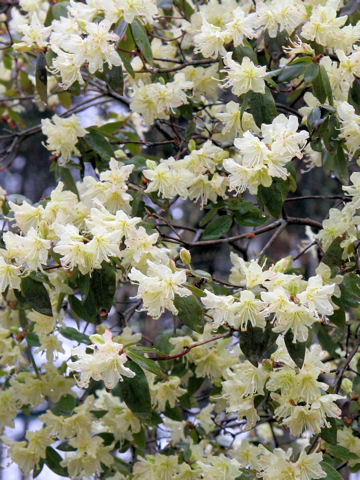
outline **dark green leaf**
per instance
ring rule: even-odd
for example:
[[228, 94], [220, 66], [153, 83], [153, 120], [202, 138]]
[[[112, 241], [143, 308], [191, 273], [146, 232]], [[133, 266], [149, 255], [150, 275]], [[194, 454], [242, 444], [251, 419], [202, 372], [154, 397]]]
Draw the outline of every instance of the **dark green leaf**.
[[133, 438], [133, 440], [137, 446], [138, 447], [141, 449], [145, 449], [146, 443], [146, 437], [144, 428], [140, 428], [142, 429], [138, 432], [132, 434]]
[[116, 278], [115, 269], [110, 263], [102, 262], [101, 269], [97, 269], [93, 271], [91, 279], [91, 289], [93, 293], [96, 305], [98, 309], [104, 309], [108, 311], [112, 308], [116, 287]]
[[123, 127], [124, 123], [124, 121], [116, 121], [114, 122], [110, 122], [100, 126], [101, 127], [91, 127], [93, 128], [101, 134], [109, 137], [113, 139], [118, 138], [113, 135], [115, 133]]
[[21, 291], [24, 296], [26, 300], [32, 308], [40, 313], [45, 315], [52, 316], [52, 308], [48, 292], [42, 283], [33, 279], [29, 277], [26, 277], [21, 279]]
[[106, 63], [104, 67], [105, 80], [108, 85], [116, 92], [120, 94], [122, 94], [124, 85], [122, 67], [120, 66], [113, 66], [111, 69]]
[[334, 340], [329, 334], [324, 326], [325, 325], [319, 324], [321, 323], [316, 323], [313, 328], [318, 338], [318, 340], [322, 348], [334, 356], [337, 357], [337, 355], [336, 351], [338, 347], [337, 343]]
[[265, 31], [264, 40], [265, 46], [271, 57], [271, 58], [277, 62], [283, 55], [283, 47], [287, 45], [288, 41], [288, 35], [285, 31], [279, 32], [275, 38], [271, 38], [267, 30]]
[[147, 36], [147, 32], [145, 28], [138, 19], [135, 19], [131, 25], [131, 30], [134, 40], [136, 44], [139, 48], [145, 59], [150, 65], [153, 65], [153, 59], [151, 47], [149, 40]]
[[287, 350], [290, 356], [297, 366], [300, 368], [302, 367], [304, 360], [306, 348], [306, 342], [299, 342], [293, 343], [293, 337], [294, 339], [292, 332], [289, 330], [286, 334], [284, 338]]
[[243, 44], [241, 46], [235, 47], [233, 53], [233, 57], [237, 62], [241, 63], [244, 57], [248, 57], [254, 64], [258, 64], [257, 56], [250, 44], [247, 40], [244, 40]]
[[333, 105], [333, 98], [331, 86], [327, 72], [324, 66], [320, 66], [320, 72], [322, 84], [324, 89], [330, 105]]
[[336, 444], [337, 442], [337, 427], [336, 422], [334, 418], [329, 418], [327, 421], [332, 425], [328, 428], [323, 428], [321, 432], [321, 438], [322, 438], [328, 443], [332, 444]]
[[342, 461], [350, 460], [354, 459], [359, 458], [356, 454], [351, 452], [346, 448], [342, 446], [338, 445], [328, 445], [326, 448], [327, 453], [334, 457], [338, 458]]
[[155, 360], [150, 359], [146, 357], [138, 351], [133, 347], [131, 347], [126, 350], [126, 353], [127, 357], [134, 361], [136, 363], [142, 368], [162, 377], [166, 377], [166, 375], [161, 369], [158, 365]]
[[272, 186], [265, 188], [267, 187], [260, 186], [258, 190], [258, 199], [261, 204], [268, 209], [271, 214], [276, 218], [278, 218], [282, 211], [282, 195], [277, 183], [273, 182]]
[[242, 352], [248, 360], [256, 366], [257, 366], [263, 356], [274, 344], [278, 335], [272, 331], [272, 326], [269, 322], [264, 330], [260, 328], [256, 327], [252, 327], [249, 323], [247, 326], [247, 330], [239, 332], [240, 347]]
[[278, 76], [278, 81], [281, 82], [288, 81], [298, 77], [299, 76], [305, 73], [306, 69], [306, 65], [304, 64], [298, 64], [296, 65], [292, 65], [284, 67], [283, 68], [281, 72]]
[[135, 77], [135, 73], [133, 69], [129, 59], [125, 53], [118, 51], [118, 53], [121, 59], [126, 70], [133, 78]]
[[89, 133], [83, 137], [86, 142], [90, 148], [94, 151], [103, 159], [109, 161], [114, 155], [114, 151], [112, 147], [108, 141], [105, 137], [95, 130], [90, 129]]
[[323, 66], [319, 66], [319, 70], [317, 76], [313, 78], [312, 83], [314, 94], [320, 101], [321, 103], [325, 103], [327, 98], [331, 106], [333, 103], [333, 99], [332, 92], [328, 76], [326, 70]]
[[326, 264], [331, 267], [334, 266], [338, 266], [342, 264], [342, 259], [343, 249], [339, 246], [343, 239], [337, 238], [331, 243], [331, 244], [327, 250], [326, 251], [322, 259], [322, 261]]
[[251, 113], [254, 117], [256, 123], [260, 128], [262, 123], [271, 123], [273, 119], [277, 114], [275, 103], [274, 99], [268, 87], [266, 87], [264, 94], [254, 92], [250, 92], [249, 100], [250, 110]]
[[171, 419], [177, 421], [181, 421], [183, 420], [180, 408], [175, 406], [175, 407], [172, 408], [170, 407], [168, 402], [166, 403], [166, 407], [164, 413], [164, 414]]
[[305, 70], [304, 77], [305, 82], [311, 83], [316, 77], [319, 73], [319, 67], [317, 64], [313, 63], [307, 65]]
[[338, 327], [342, 329], [344, 329], [346, 325], [346, 322], [345, 311], [343, 307], [339, 307], [336, 311], [335, 309], [333, 315], [329, 317], [329, 321], [334, 324]]
[[334, 467], [333, 467], [328, 463], [324, 461], [323, 460], [320, 464], [321, 467], [326, 474], [326, 477], [324, 477], [324, 480], [343, 480], [343, 477], [336, 471]]
[[67, 190], [68, 190], [76, 194], [79, 199], [79, 194], [77, 189], [76, 184], [71, 173], [70, 169], [65, 167], [58, 167], [59, 169], [59, 174], [62, 179]]
[[66, 411], [68, 412], [73, 410], [76, 406], [76, 400], [72, 395], [66, 394], [68, 395], [63, 395], [58, 403], [57, 403], [55, 408], [56, 408], [60, 411]]
[[67, 477], [68, 477], [69, 474], [66, 468], [61, 466], [60, 463], [61, 463], [63, 459], [62, 458], [52, 447], [48, 446], [47, 448], [46, 446], [46, 453], [45, 462], [48, 467], [55, 473], [60, 476]]
[[94, 300], [93, 295], [88, 295], [83, 303], [74, 295], [70, 295], [68, 298], [71, 309], [74, 314], [81, 319], [91, 323], [95, 323], [97, 314], [96, 307]]
[[64, 108], [69, 109], [71, 105], [72, 101], [72, 98], [70, 93], [66, 92], [60, 92], [57, 94], [59, 101]]
[[321, 110], [319, 106], [317, 106], [312, 109], [307, 117], [307, 123], [310, 128], [315, 129], [322, 123], [325, 121], [325, 118], [322, 118], [321, 114]]
[[122, 398], [130, 410], [137, 416], [142, 419], [147, 421], [151, 419], [151, 398], [148, 383], [145, 375], [142, 369], [133, 361], [129, 360], [125, 365], [126, 367], [131, 369], [136, 374], [134, 378], [123, 377], [123, 381], [119, 383], [118, 387]]
[[217, 239], [221, 237], [227, 233], [230, 228], [232, 224], [232, 217], [228, 215], [224, 215], [215, 219], [210, 223], [206, 227], [200, 239], [204, 241], [208, 240], [212, 240]]
[[45, 103], [47, 103], [47, 79], [46, 60], [45, 55], [42, 53], [38, 55], [36, 62], [35, 75], [35, 82], [37, 91], [41, 99]]
[[39, 338], [37, 334], [33, 332], [28, 332], [26, 335], [26, 340], [29, 347], [37, 347], [41, 345]]
[[176, 295], [175, 299], [174, 304], [178, 311], [178, 316], [184, 325], [188, 326], [193, 330], [199, 333], [202, 333], [204, 328], [204, 321], [201, 306], [193, 295], [185, 297], [181, 297]]
[[89, 293], [90, 285], [90, 276], [88, 275], [82, 275], [80, 274], [78, 278], [78, 283], [79, 291], [81, 295], [82, 299], [82, 301], [83, 303], [86, 299]]
[[123, 38], [127, 30], [128, 26], [127, 22], [122, 18], [116, 27], [114, 31], [115, 34], [119, 36], [118, 42], [120, 42]]
[[91, 344], [91, 342], [88, 335], [85, 334], [80, 332], [74, 328], [70, 327], [66, 327], [66, 328], [60, 330], [61, 335], [71, 340], [89, 345]]

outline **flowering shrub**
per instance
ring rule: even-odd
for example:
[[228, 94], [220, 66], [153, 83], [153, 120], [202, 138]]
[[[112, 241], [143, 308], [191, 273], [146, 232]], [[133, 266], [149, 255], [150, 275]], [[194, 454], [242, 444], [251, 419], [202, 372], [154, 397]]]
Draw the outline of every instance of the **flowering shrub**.
[[[58, 186], [36, 203], [0, 188], [0, 430], [7, 457], [27, 475], [42, 478], [47, 467], [60, 476], [73, 479], [194, 480], [283, 480], [340, 479], [360, 469], [359, 234], [360, 186], [360, 17], [356, 0], [250, 0], [3, 0], [0, 7], [1, 177], [12, 165], [25, 141], [40, 132]], [[291, 215], [291, 206], [309, 200], [334, 205], [319, 219]], [[12, 430], [17, 416], [38, 416], [39, 428], [16, 440]], [[195, 253], [210, 248], [224, 268], [198, 269]], [[302, 185], [318, 170], [324, 186], [302, 196]], [[295, 226], [307, 240], [296, 251], [286, 233]], [[97, 106], [103, 115], [84, 124], [81, 112]], [[281, 238], [287, 241], [287, 251], [280, 254], [273, 248]], [[42, 120], [35, 124], [26, 113], [37, 108]], [[337, 192], [328, 196], [324, 188], [329, 177]], [[182, 209], [183, 224], [177, 223], [176, 210]], [[306, 263], [310, 250], [316, 258]]]

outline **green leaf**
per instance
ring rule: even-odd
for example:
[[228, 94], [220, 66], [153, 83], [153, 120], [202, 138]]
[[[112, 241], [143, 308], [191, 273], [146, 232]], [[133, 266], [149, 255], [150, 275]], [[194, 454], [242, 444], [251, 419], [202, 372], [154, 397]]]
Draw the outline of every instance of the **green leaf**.
[[26, 277], [21, 279], [21, 291], [26, 300], [33, 309], [44, 315], [52, 316], [52, 308], [48, 292], [42, 283], [33, 279], [34, 278]]
[[106, 64], [105, 63], [104, 70], [105, 80], [108, 85], [116, 92], [120, 94], [124, 93], [123, 92], [124, 84], [122, 68], [121, 66], [114, 66], [111, 68]]
[[266, 188], [267, 187], [260, 186], [258, 190], [258, 199], [261, 205], [265, 206], [272, 215], [277, 218], [281, 215], [282, 209], [282, 195], [278, 185], [276, 182], [273, 182], [271, 186]]
[[181, 297], [176, 294], [174, 304], [178, 311], [178, 316], [184, 325], [188, 326], [193, 330], [199, 333], [202, 333], [204, 328], [204, 321], [201, 306], [193, 295], [185, 297]]
[[210, 209], [201, 220], [199, 223], [199, 226], [202, 227], [206, 225], [216, 214], [218, 210], [219, 209], [215, 207]]
[[177, 421], [181, 421], [183, 420], [180, 408], [176, 406], [171, 408], [169, 405], [169, 403], [167, 401], [164, 413], [167, 417], [173, 420]]
[[125, 365], [126, 367], [131, 369], [136, 374], [134, 378], [123, 377], [123, 381], [118, 383], [118, 388], [121, 396], [128, 407], [135, 415], [144, 420], [149, 421], [151, 418], [151, 400], [149, 386], [145, 375], [142, 369], [132, 360], [128, 360]]
[[332, 316], [328, 317], [330, 322], [334, 324], [338, 327], [342, 329], [344, 329], [346, 325], [346, 320], [345, 311], [343, 307], [341, 306], [336, 310], [334, 310], [334, 312]]
[[127, 56], [127, 55], [120, 51], [116, 52], [118, 53], [121, 59], [126, 70], [133, 78], [135, 77], [135, 73], [133, 69], [129, 59]]
[[253, 116], [256, 123], [258, 127], [261, 127], [261, 124], [264, 123], [270, 124], [277, 113], [274, 99], [268, 87], [266, 87], [264, 94], [254, 92], [250, 92], [249, 99], [250, 111]]
[[43, 468], [44, 464], [44, 460], [41, 458], [36, 466], [34, 467], [32, 475], [33, 479], [37, 478], [38, 476], [41, 472]]
[[66, 328], [60, 330], [60, 334], [66, 338], [70, 339], [70, 340], [85, 344], [90, 345], [91, 343], [89, 336], [85, 334], [80, 332], [74, 328], [70, 327], [66, 327]]
[[319, 76], [319, 67], [317, 64], [313, 63], [307, 65], [305, 70], [304, 77], [305, 82], [310, 83], [315, 79], [318, 74]]
[[60, 92], [57, 94], [59, 101], [61, 104], [65, 109], [69, 109], [71, 105], [72, 101], [72, 97], [70, 93], [65, 91], [64, 92]]
[[64, 411], [68, 412], [73, 410], [76, 406], [76, 400], [72, 395], [66, 394], [68, 395], [63, 395], [60, 399], [55, 408], [59, 411]]
[[324, 66], [320, 66], [320, 73], [322, 84], [324, 89], [330, 105], [333, 105], [333, 97], [332, 93], [331, 86], [327, 72]]
[[239, 335], [240, 345], [241, 350], [247, 359], [256, 366], [258, 366], [258, 362], [262, 359], [263, 356], [274, 344], [278, 335], [278, 334], [273, 332], [271, 323], [269, 322], [266, 326], [265, 330], [257, 327], [253, 327], [249, 323], [246, 331], [239, 331]]
[[306, 65], [302, 64], [295, 64], [297, 65], [284, 66], [282, 70], [278, 76], [278, 81], [281, 82], [288, 81], [298, 77], [304, 74], [306, 70]]
[[41, 345], [39, 338], [37, 334], [33, 332], [28, 332], [26, 335], [26, 340], [29, 347], [37, 347]]
[[325, 103], [326, 99], [328, 99], [330, 105], [333, 105], [333, 99], [331, 87], [329, 79], [326, 70], [323, 66], [319, 66], [319, 70], [317, 76], [313, 78], [312, 83], [314, 94], [320, 101], [321, 103]]
[[348, 163], [343, 150], [342, 146], [340, 142], [336, 142], [336, 146], [335, 150], [331, 152], [326, 150], [323, 155], [323, 163], [325, 174], [329, 175], [332, 171], [340, 181], [344, 183], [348, 182], [349, 175], [348, 168]]
[[322, 348], [334, 356], [337, 357], [337, 355], [336, 351], [338, 347], [337, 343], [334, 340], [323, 325], [319, 323], [315, 323], [313, 327], [316, 334], [318, 338], [318, 340]]
[[104, 261], [101, 266], [101, 269], [97, 269], [93, 271], [91, 279], [91, 289], [94, 296], [95, 304], [98, 309], [104, 309], [107, 311], [111, 310], [116, 289], [116, 279], [115, 268], [110, 264]]
[[328, 463], [324, 461], [323, 461], [319, 463], [321, 467], [326, 474], [326, 477], [324, 477], [324, 480], [343, 480], [343, 477], [336, 471], [334, 467], [333, 467]]
[[164, 378], [166, 375], [161, 369], [158, 365], [155, 360], [150, 359], [146, 357], [138, 351], [137, 351], [135, 347], [131, 347], [127, 349], [126, 348], [126, 353], [127, 357], [134, 361], [136, 363], [142, 368], [147, 370], [155, 374]]
[[331, 267], [334, 266], [340, 266], [342, 263], [342, 259], [343, 249], [339, 246], [343, 239], [337, 238], [330, 244], [330, 246], [329, 247], [322, 258], [322, 261], [326, 264]]
[[356, 454], [351, 452], [346, 448], [342, 446], [338, 445], [328, 445], [326, 448], [327, 453], [334, 457], [335, 457], [341, 460], [341, 461], [350, 460], [354, 459], [359, 458]]
[[109, 137], [113, 139], [116, 138], [113, 134], [117, 132], [119, 130], [124, 126], [124, 121], [117, 121], [113, 122], [110, 122], [100, 126], [101, 127], [91, 127], [101, 134]]
[[74, 180], [72, 175], [70, 169], [65, 167], [58, 167], [59, 176], [62, 178], [66, 189], [76, 194], [79, 199], [79, 194]]
[[145, 27], [141, 23], [137, 18], [131, 25], [131, 30], [134, 40], [136, 44], [139, 48], [145, 59], [150, 65], [153, 65], [153, 59], [151, 47], [147, 34]]
[[300, 368], [302, 367], [304, 360], [306, 348], [306, 342], [299, 342], [293, 343], [293, 335], [291, 331], [288, 331], [285, 336], [284, 338], [287, 350], [290, 356], [297, 366]]
[[90, 132], [86, 135], [83, 138], [90, 148], [94, 151], [103, 159], [109, 161], [114, 155], [114, 151], [112, 147], [106, 138], [97, 131], [90, 128]]
[[268, 218], [267, 216], [264, 216], [262, 212], [251, 202], [244, 201], [240, 204], [238, 209], [234, 211], [234, 216], [236, 223], [246, 226], [258, 226], [263, 224]]
[[90, 287], [90, 278], [89, 274], [85, 275], [79, 274], [78, 281], [78, 287], [82, 298], [82, 302], [84, 302], [86, 299], [89, 293]]
[[46, 60], [45, 55], [42, 53], [37, 56], [35, 71], [35, 83], [37, 91], [41, 99], [45, 103], [47, 103], [47, 79]]
[[185, 14], [186, 19], [190, 19], [190, 18], [194, 12], [194, 10], [192, 6], [185, 0], [173, 0], [173, 2], [179, 9], [181, 11]]
[[345, 275], [344, 274], [343, 284], [345, 288], [350, 291], [352, 295], [359, 297], [360, 295], [360, 277], [354, 273], [349, 273]]
[[140, 428], [142, 429], [138, 432], [132, 434], [133, 438], [133, 440], [137, 446], [137, 447], [141, 449], [145, 449], [146, 445], [146, 437], [144, 428]]
[[332, 444], [336, 444], [337, 442], [337, 427], [336, 422], [334, 418], [330, 418], [326, 420], [331, 424], [331, 427], [327, 428], [323, 428], [321, 432], [321, 438], [322, 438], [328, 443]]
[[68, 296], [69, 303], [72, 311], [79, 318], [91, 323], [96, 323], [96, 318], [97, 312], [93, 294], [87, 296], [84, 302], [80, 301], [76, 296], [72, 295]]
[[233, 53], [233, 57], [237, 62], [241, 63], [244, 57], [248, 57], [255, 64], [259, 63], [258, 62], [257, 56], [249, 42], [245, 39], [242, 45], [234, 48]]
[[55, 473], [60, 476], [67, 477], [68, 477], [69, 474], [66, 468], [60, 465], [60, 464], [63, 460], [63, 459], [52, 447], [48, 446], [46, 449], [45, 464]]
[[232, 224], [232, 217], [228, 215], [224, 215], [215, 219], [210, 223], [206, 227], [200, 239], [204, 241], [208, 240], [212, 240], [217, 239], [221, 237], [227, 233], [230, 228]]

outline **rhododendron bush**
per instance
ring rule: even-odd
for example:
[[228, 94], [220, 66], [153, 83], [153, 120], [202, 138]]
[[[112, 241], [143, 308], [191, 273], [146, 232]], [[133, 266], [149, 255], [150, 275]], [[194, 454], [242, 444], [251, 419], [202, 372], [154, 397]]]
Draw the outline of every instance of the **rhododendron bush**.
[[[9, 191], [3, 181], [0, 190], [0, 424], [5, 471], [14, 462], [27, 478], [46, 478], [51, 474], [71, 479], [148, 480], [302, 480], [321, 479], [338, 480], [360, 470], [360, 281], [359, 258], [360, 234], [360, 18], [358, 0], [201, 0], [3, 0], [0, 4], [0, 179], [4, 179], [25, 144], [34, 136], [46, 154], [56, 186], [35, 202]], [[23, 437], [13, 434], [17, 421], [36, 417], [36, 428], [28, 428]], [[315, 205], [313, 217], [307, 213], [309, 202]], [[200, 252], [207, 252], [206, 261], [199, 262]], [[28, 152], [33, 165], [38, 160]]]

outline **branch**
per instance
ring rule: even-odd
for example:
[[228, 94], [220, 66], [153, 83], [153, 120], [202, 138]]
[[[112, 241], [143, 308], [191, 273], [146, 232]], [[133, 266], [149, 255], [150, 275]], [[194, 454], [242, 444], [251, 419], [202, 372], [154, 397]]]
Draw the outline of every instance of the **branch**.
[[348, 356], [344, 361], [342, 366], [341, 367], [338, 375], [335, 381], [334, 386], [334, 393], [338, 393], [341, 387], [342, 379], [345, 372], [351, 361], [356, 354], [359, 348], [360, 344], [360, 339], [358, 339], [355, 345], [352, 350]]
[[163, 357], [157, 357], [151, 358], [151, 360], [158, 361], [165, 361], [179, 358], [184, 356], [189, 353], [192, 349], [199, 346], [204, 345], [209, 343], [232, 335], [233, 331], [231, 328], [230, 330], [224, 333], [204, 341], [195, 343], [191, 345], [187, 346], [184, 347], [183, 351], [177, 354]]

